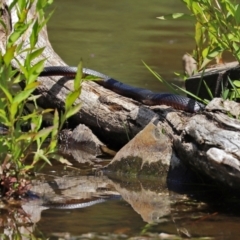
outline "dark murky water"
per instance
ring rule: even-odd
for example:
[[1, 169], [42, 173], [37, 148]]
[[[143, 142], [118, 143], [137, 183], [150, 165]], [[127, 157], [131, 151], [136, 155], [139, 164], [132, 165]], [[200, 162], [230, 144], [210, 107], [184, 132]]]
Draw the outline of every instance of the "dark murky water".
[[[88, 198], [103, 188], [105, 192], [110, 189], [121, 194], [122, 198], [108, 201], [85, 208], [73, 209], [47, 209], [32, 201], [25, 210], [30, 216], [15, 211], [12, 207], [1, 212], [1, 226], [2, 234], [16, 230], [10, 218], [19, 218], [19, 224], [27, 235], [33, 231], [38, 237], [53, 239], [131, 239], [173, 239], [180, 239], [184, 238], [197, 239], [238, 239], [240, 214], [238, 203], [224, 203], [224, 192], [207, 204], [200, 200], [189, 199], [186, 195], [181, 195], [168, 191], [162, 179], [140, 182], [126, 182], [112, 181], [106, 178], [85, 176], [80, 172], [76, 172], [65, 179], [66, 172], [54, 172], [57, 166], [53, 169], [45, 169], [46, 173], [55, 176], [47, 185], [55, 186], [55, 192], [47, 191], [43, 195], [50, 200], [54, 193], [60, 198], [66, 194], [72, 198]], [[165, 90], [143, 65], [142, 60], [167, 79], [178, 82], [173, 72], [182, 72], [181, 57], [186, 51], [190, 52], [194, 45], [190, 35], [192, 35], [192, 24], [184, 21], [160, 21], [155, 17], [168, 13], [185, 11], [181, 1], [171, 0], [159, 0], [139, 1], [123, 0], [119, 1], [95, 0], [55, 0], [55, 13], [49, 24], [49, 36], [55, 50], [69, 65], [77, 65], [80, 59], [83, 59], [84, 66], [97, 70], [129, 84], [144, 87], [158, 91]], [[56, 175], [61, 177], [55, 179]], [[213, 192], [208, 192], [209, 196]]]

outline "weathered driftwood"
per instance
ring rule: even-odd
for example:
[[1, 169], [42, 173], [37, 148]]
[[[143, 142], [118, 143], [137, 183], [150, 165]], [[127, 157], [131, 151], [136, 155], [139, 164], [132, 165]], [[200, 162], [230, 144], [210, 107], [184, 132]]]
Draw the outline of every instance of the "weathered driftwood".
[[[205, 113], [190, 118], [181, 135], [181, 139], [175, 138], [174, 145], [177, 150], [178, 148], [178, 155], [182, 160], [196, 169], [200, 172], [205, 174], [229, 186], [239, 189], [240, 179], [240, 122], [234, 118], [226, 115], [229, 114], [238, 118], [240, 114], [240, 106], [238, 103], [227, 101], [224, 102], [220, 99], [214, 99], [208, 106]], [[223, 112], [223, 106], [225, 106], [224, 113]], [[237, 106], [234, 108], [230, 105]]]
[[[190, 116], [185, 116], [179, 112], [171, 112], [165, 115], [165, 123], [157, 122], [158, 125], [150, 124], [130, 142], [122, 149], [118, 153], [114, 159], [109, 165], [109, 168], [116, 171], [120, 169], [125, 173], [128, 169], [128, 172], [141, 173], [141, 171], [158, 174], [160, 173], [161, 166], [168, 164], [173, 168], [178, 167], [179, 163], [179, 159], [189, 167], [193, 169], [200, 174], [203, 174], [217, 181], [239, 190], [240, 180], [240, 121], [237, 119], [240, 115], [240, 104], [235, 102], [227, 101], [223, 102], [222, 99], [214, 99], [207, 107], [205, 112]], [[156, 139], [156, 135], [152, 138], [145, 140], [145, 146], [137, 141], [142, 138], [144, 138], [143, 133], [147, 131], [149, 136], [149, 127], [151, 137], [157, 132], [161, 133]], [[159, 149], [158, 162], [153, 152], [149, 155], [149, 143], [151, 143], [151, 149]], [[165, 158], [163, 159], [161, 155], [165, 151]], [[137, 152], [136, 149], [142, 149]], [[149, 165], [146, 170], [146, 164]], [[130, 169], [126, 166], [132, 166]], [[151, 140], [155, 138], [155, 141]], [[151, 166], [154, 166], [152, 170]]]
[[[223, 111], [222, 104], [217, 104], [214, 109], [209, 106], [205, 112], [193, 115], [164, 106], [147, 107], [131, 99], [123, 97], [104, 88], [93, 82], [84, 82], [81, 95], [77, 101], [82, 103], [81, 111], [73, 117], [72, 121], [76, 124], [83, 123], [89, 127], [103, 140], [107, 143], [113, 143], [120, 146], [125, 144], [128, 140], [128, 138], [132, 138], [146, 126], [151, 122], [157, 127], [157, 132], [164, 133], [159, 139], [159, 135], [156, 141], [148, 140], [140, 144], [142, 153], [148, 148], [149, 144], [157, 144], [155, 145], [150, 147], [158, 151], [160, 156], [166, 149], [158, 146], [156, 146], [164, 141], [168, 143], [168, 153], [165, 162], [172, 163], [172, 167], [179, 163], [179, 159], [198, 171], [211, 177], [232, 187], [239, 188], [239, 178], [240, 174], [239, 170], [240, 122], [237, 120], [227, 116]], [[51, 77], [43, 77], [38, 79], [41, 83], [38, 89], [38, 93], [42, 96], [38, 103], [43, 107], [63, 108], [66, 96], [71, 91], [73, 82], [65, 78]], [[38, 47], [45, 47], [42, 57], [47, 59], [46, 66], [55, 65], [66, 65], [56, 53], [55, 53], [50, 44], [47, 37], [47, 31], [45, 28], [39, 36]], [[122, 151], [129, 150], [129, 156], [133, 156], [132, 147], [127, 147]], [[163, 159], [153, 154], [155, 162]], [[141, 162], [140, 168], [142, 168], [142, 159], [144, 154], [140, 154], [139, 158]], [[24, 54], [18, 58], [22, 62], [24, 59]], [[237, 103], [229, 103], [230, 106]], [[127, 164], [124, 160], [121, 164]], [[13, 23], [15, 18], [13, 14]], [[152, 160], [149, 157], [148, 162]], [[234, 114], [238, 118], [238, 114]]]

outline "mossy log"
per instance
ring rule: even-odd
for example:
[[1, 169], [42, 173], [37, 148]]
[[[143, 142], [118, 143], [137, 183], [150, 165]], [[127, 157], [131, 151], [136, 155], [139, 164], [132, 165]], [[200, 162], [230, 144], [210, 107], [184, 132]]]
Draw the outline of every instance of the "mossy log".
[[[240, 153], [240, 123], [238, 119], [240, 112], [235, 110], [240, 108], [240, 104], [229, 102], [225, 105], [221, 100], [217, 100], [204, 111], [196, 114], [192, 114], [181, 111], [165, 106], [161, 106], [149, 107], [142, 104], [129, 98], [124, 97], [104, 88], [93, 82], [84, 82], [82, 88], [82, 92], [77, 101], [82, 103], [82, 109], [70, 120], [74, 125], [83, 124], [87, 125], [106, 144], [112, 143], [116, 146], [122, 146], [142, 130], [150, 123], [152, 123], [159, 128], [159, 133], [164, 131], [169, 153], [166, 161], [170, 166], [170, 162], [179, 158], [182, 161], [188, 166], [219, 181], [224, 183], [229, 186], [239, 188], [240, 184]], [[38, 79], [41, 83], [36, 94], [42, 94], [39, 103], [42, 107], [63, 109], [66, 96], [72, 89], [73, 81], [65, 78], [53, 77], [42, 77]], [[39, 36], [38, 47], [46, 47], [41, 57], [46, 59], [46, 66], [66, 65], [62, 59], [55, 53], [48, 39], [46, 27]], [[16, 13], [12, 12], [12, 21], [14, 25], [16, 17]], [[23, 62], [25, 55], [19, 56], [19, 61]], [[162, 147], [157, 147], [159, 153], [161, 156]], [[3, 40], [1, 43], [1, 49], [5, 49]], [[140, 145], [143, 152], [144, 150], [144, 145]], [[233, 107], [235, 113], [230, 111]], [[133, 154], [130, 150], [129, 157]], [[152, 154], [157, 158], [158, 154]], [[34, 7], [31, 12], [34, 13]], [[149, 146], [146, 142], [146, 148]], [[142, 159], [140, 155], [138, 159]]]

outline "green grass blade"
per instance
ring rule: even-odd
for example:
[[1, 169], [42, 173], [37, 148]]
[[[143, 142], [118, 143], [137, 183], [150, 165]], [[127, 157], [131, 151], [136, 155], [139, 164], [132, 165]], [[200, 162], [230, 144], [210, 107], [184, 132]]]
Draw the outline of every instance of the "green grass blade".
[[203, 80], [204, 85], [210, 97], [210, 99], [213, 99], [214, 97], [210, 89], [205, 81]]
[[144, 65], [156, 78], [168, 88], [173, 92], [177, 94], [178, 94], [178, 90], [177, 92], [176, 90], [172, 85], [162, 78], [159, 74], [154, 71], [143, 61], [142, 61]]

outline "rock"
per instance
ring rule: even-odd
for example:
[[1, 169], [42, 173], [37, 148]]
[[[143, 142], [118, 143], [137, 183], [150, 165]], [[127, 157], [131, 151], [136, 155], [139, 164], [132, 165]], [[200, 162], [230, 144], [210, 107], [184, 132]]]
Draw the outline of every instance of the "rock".
[[164, 172], [167, 172], [169, 167], [172, 154], [172, 145], [169, 136], [165, 134], [165, 131], [163, 127], [159, 122], [155, 123], [152, 121], [139, 133], [127, 144], [119, 151], [111, 162], [107, 167], [108, 170], [113, 171], [119, 174], [127, 173], [133, 175], [139, 175], [156, 176], [160, 175]]
[[67, 130], [62, 131], [59, 138], [60, 140], [60, 149], [63, 153], [71, 155], [74, 159], [80, 163], [87, 163], [92, 164], [97, 161], [99, 161], [99, 157], [105, 155], [114, 154], [114, 152], [108, 149], [106, 145], [101, 142], [93, 133], [88, 127], [82, 124], [79, 124], [73, 131]]

